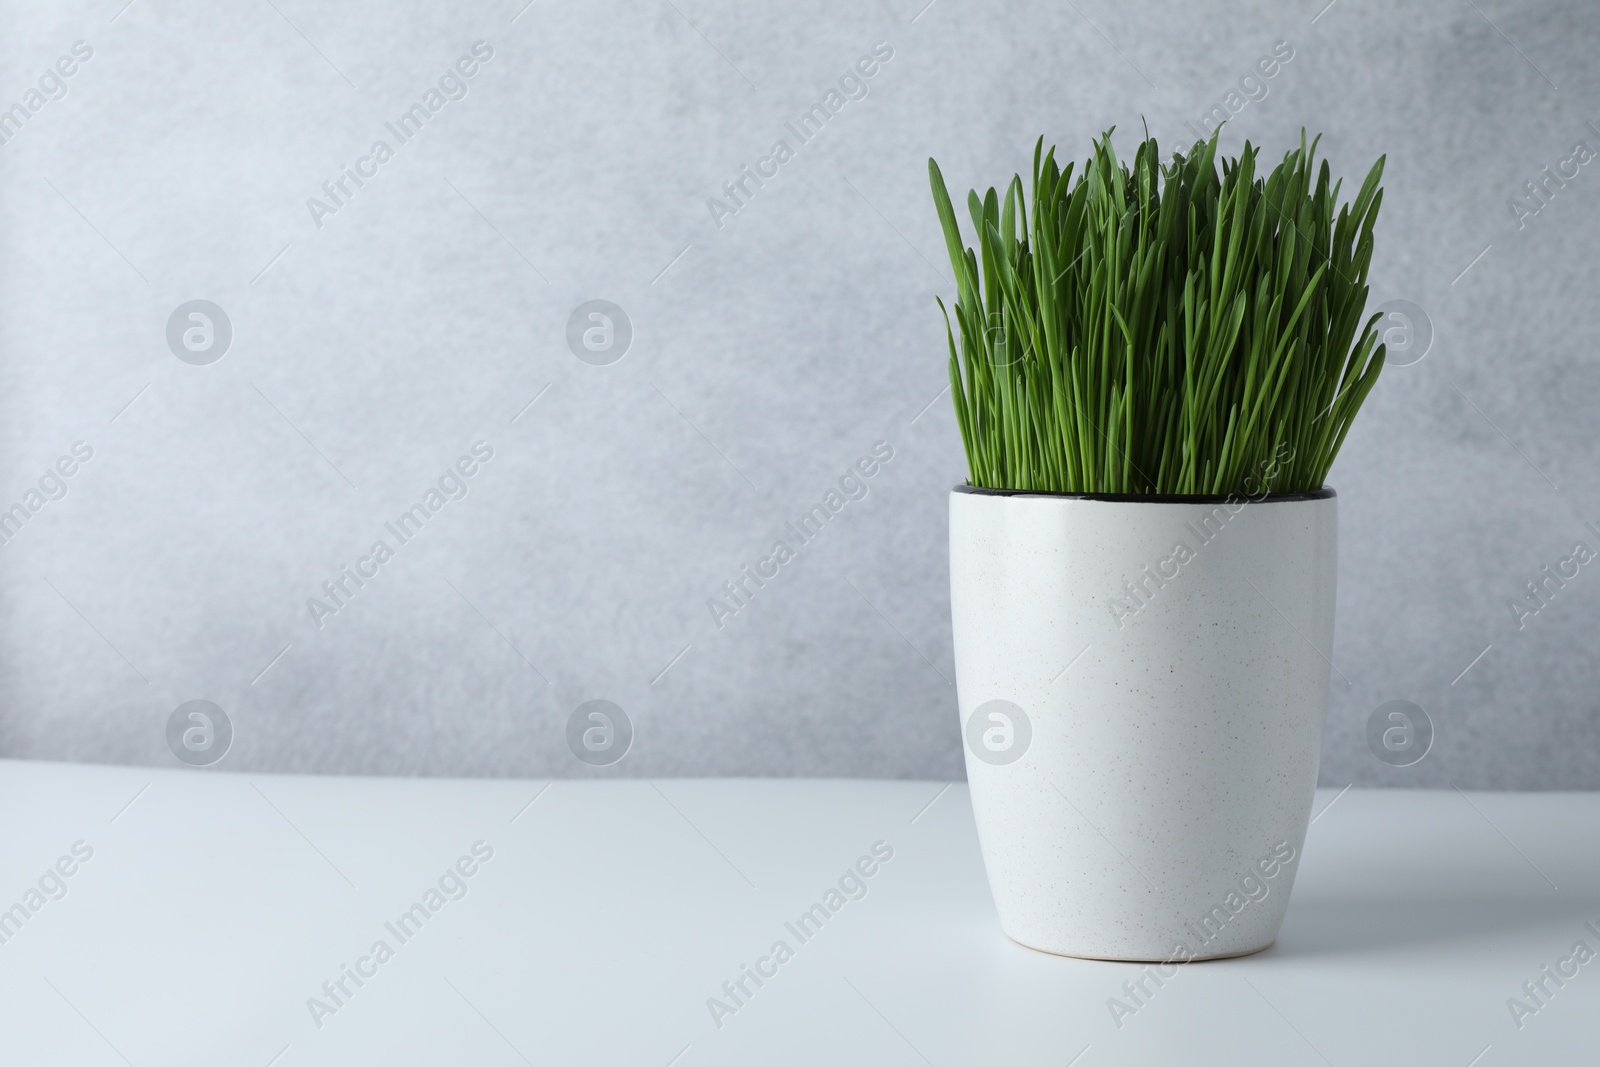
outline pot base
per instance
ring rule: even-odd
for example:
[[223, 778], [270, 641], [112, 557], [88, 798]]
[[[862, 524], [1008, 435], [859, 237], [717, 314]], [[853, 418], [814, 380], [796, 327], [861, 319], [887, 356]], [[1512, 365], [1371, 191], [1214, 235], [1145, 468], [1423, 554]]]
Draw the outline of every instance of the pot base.
[[1155, 964], [1204, 962], [1240, 958], [1260, 953], [1276, 944], [1276, 938], [1260, 946], [1242, 950], [1195, 957], [1180, 961], [1171, 958], [1143, 957], [1129, 957], [1092, 955], [1060, 951], [1029, 944], [1007, 933], [1006, 937], [1015, 943], [1031, 950], [1066, 958], [1104, 962]]

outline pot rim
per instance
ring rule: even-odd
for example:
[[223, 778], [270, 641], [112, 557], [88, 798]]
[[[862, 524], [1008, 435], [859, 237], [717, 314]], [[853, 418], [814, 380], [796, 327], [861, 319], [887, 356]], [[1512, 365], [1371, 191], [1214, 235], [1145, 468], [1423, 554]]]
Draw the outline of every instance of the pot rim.
[[1280, 503], [1334, 499], [1337, 492], [1329, 485], [1318, 490], [1290, 493], [1255, 495], [1247, 493], [1217, 494], [1135, 494], [1113, 493], [1077, 493], [980, 487], [967, 484], [958, 484], [952, 488], [952, 493], [979, 496], [1002, 497], [1032, 497], [1048, 499], [1075, 500], [1115, 503], [1164, 504], [1203, 504], [1216, 505], [1240, 501], [1251, 503]]

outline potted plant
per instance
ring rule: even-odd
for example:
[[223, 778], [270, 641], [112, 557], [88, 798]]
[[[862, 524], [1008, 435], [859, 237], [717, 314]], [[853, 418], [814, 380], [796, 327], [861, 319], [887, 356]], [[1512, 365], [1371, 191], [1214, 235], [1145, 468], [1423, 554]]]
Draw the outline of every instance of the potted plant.
[[1281, 924], [1313, 801], [1326, 707], [1335, 602], [1336, 498], [1323, 481], [1385, 358], [1372, 317], [1363, 322], [1383, 159], [1347, 205], [1305, 138], [1263, 177], [1249, 142], [1237, 158], [1219, 159], [1216, 135], [1163, 162], [1154, 138], [1141, 142], [1131, 166], [1116, 159], [1108, 131], [1076, 177], [1036, 144], [1030, 196], [1017, 175], [1005, 193], [968, 194], [975, 248], [966, 247], [939, 167], [929, 159], [931, 187], [957, 281], [953, 321], [945, 305], [951, 389], [971, 476], [950, 495], [951, 596], [958, 696], [972, 801], [987, 872], [1004, 932], [1026, 946], [1074, 956], [1167, 962], [1248, 954], [1271, 945]]

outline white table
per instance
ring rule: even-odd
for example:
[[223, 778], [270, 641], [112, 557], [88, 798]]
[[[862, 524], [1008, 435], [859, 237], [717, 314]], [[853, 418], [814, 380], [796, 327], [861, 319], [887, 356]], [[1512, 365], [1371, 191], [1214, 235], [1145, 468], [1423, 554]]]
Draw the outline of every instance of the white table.
[[[1013, 944], [1000, 933], [983, 874], [965, 787], [938, 783], [788, 780], [455, 781], [288, 777], [0, 761], [5, 832], [0, 854], [0, 909], [44, 883], [36, 908], [0, 947], [0, 1063], [97, 1065], [520, 1064], [808, 1064], [1158, 1064], [1508, 1065], [1600, 1062], [1600, 959], [1583, 966], [1517, 1028], [1506, 1003], [1582, 940], [1599, 952], [1600, 838], [1600, 795], [1323, 791], [1280, 942], [1256, 957], [1186, 966], [1117, 1026], [1107, 1005], [1142, 968], [1048, 956]], [[805, 943], [787, 928], [880, 840], [894, 855]], [[782, 939], [793, 951], [717, 1026], [708, 1005]], [[471, 877], [449, 878], [431, 913], [424, 893], [465, 856]], [[362, 984], [323, 992], [347, 966], [369, 972]], [[427, 918], [388, 927], [419, 902]], [[393, 957], [369, 957], [381, 939]]]

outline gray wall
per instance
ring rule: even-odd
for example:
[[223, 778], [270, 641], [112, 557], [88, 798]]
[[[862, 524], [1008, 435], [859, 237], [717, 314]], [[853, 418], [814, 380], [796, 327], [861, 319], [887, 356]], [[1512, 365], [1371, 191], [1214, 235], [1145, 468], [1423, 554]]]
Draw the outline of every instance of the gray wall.
[[[1173, 148], [1282, 40], [1295, 54], [1272, 78], [1248, 83], [1224, 142], [1286, 148], [1309, 125], [1340, 173], [1357, 179], [1378, 153], [1389, 154], [1373, 302], [1412, 301], [1432, 345], [1420, 362], [1388, 368], [1333, 473], [1342, 508], [1340, 610], [1323, 782], [1539, 789], [1599, 787], [1600, 568], [1585, 568], [1521, 627], [1507, 600], [1600, 524], [1594, 253], [1600, 236], [1600, 163], [1587, 165], [1521, 225], [1508, 200], [1581, 141], [1600, 149], [1600, 13], [1584, 3], [1273, 4], [908, 2], [758, 5], [687, 0], [353, 3], [72, 0], [3, 5], [1, 107], [20, 101], [79, 39], [94, 51], [0, 150], [0, 507], [19, 502], [78, 441], [93, 452], [0, 550], [0, 755], [172, 765], [166, 725], [180, 703], [206, 698], [224, 709], [236, 733], [220, 769], [448, 775], [638, 774], [959, 776], [945, 558], [946, 490], [964, 476], [933, 296], [951, 290], [924, 176], [932, 153], [954, 186], [999, 182], [1026, 164], [1039, 132], [1079, 158], [1103, 128], [1150, 129]], [[706, 602], [881, 440], [894, 453], [822, 534], [720, 628]], [[564, 730], [574, 707], [599, 697], [624, 707], [637, 732], [626, 760], [592, 771], [569, 753]], [[1428, 758], [1401, 770], [1375, 760], [1364, 737], [1372, 709], [1399, 697], [1425, 708], [1438, 734]], [[623, 359], [594, 366], [568, 347], [568, 317], [596, 298], [624, 308], [633, 336]], [[220, 306], [233, 332], [223, 358], [198, 366], [173, 354], [167, 320], [195, 298]], [[481, 39], [494, 53], [407, 144], [385, 130]], [[494, 452], [408, 544], [384, 530], [481, 440]], [[810, 144], [785, 130], [880, 41], [894, 51]], [[315, 621], [306, 602], [382, 537], [396, 552], [340, 610]], [[732, 215], [706, 203], [783, 139], [794, 155]], [[320, 189], [383, 139], [395, 154], [337, 206]]]

